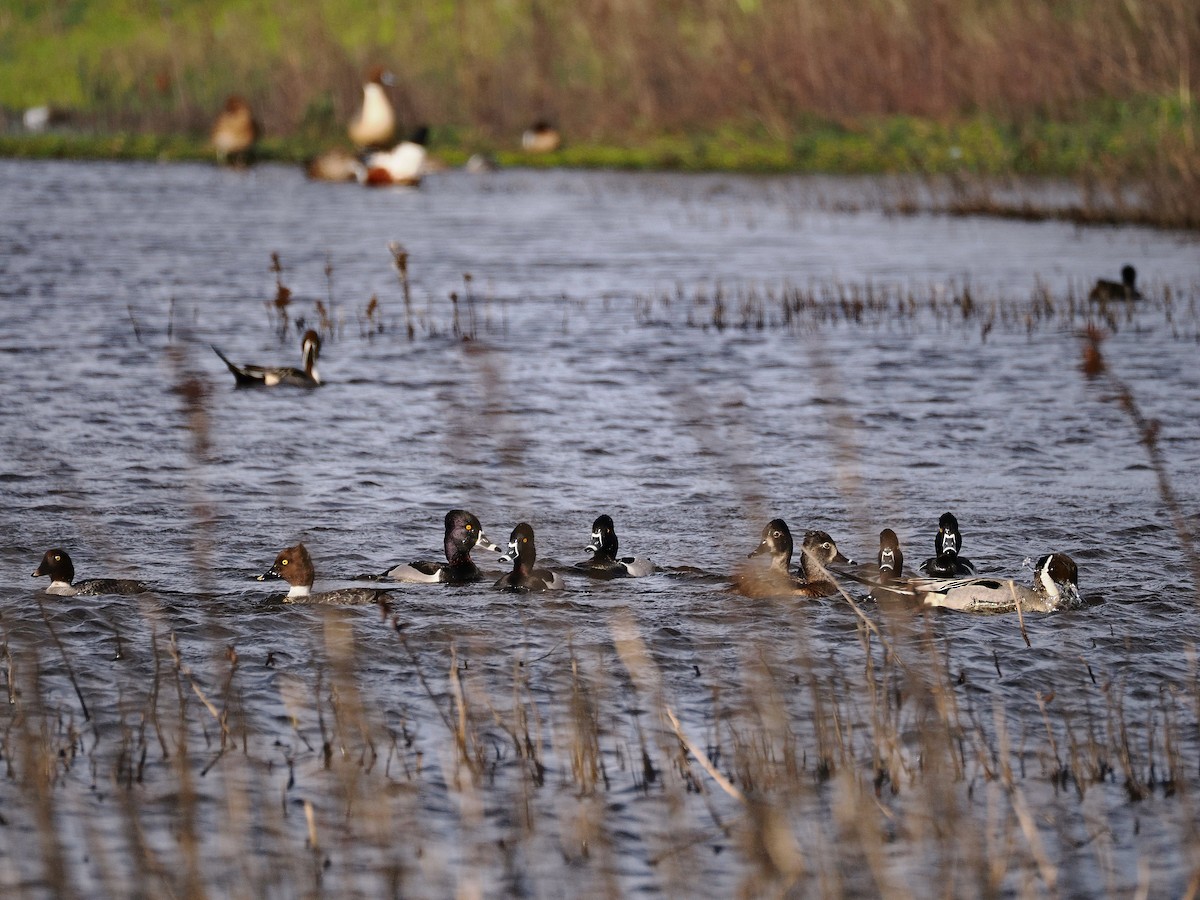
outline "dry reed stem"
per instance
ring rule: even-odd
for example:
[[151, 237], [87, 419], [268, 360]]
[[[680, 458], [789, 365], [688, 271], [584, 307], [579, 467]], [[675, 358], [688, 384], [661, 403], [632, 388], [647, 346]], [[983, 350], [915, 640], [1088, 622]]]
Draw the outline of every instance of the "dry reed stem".
[[674, 731], [680, 741], [719, 787], [732, 798], [744, 805], [746, 801], [745, 796], [723, 775], [716, 768], [708, 757], [698, 745], [686, 736], [675, 714], [669, 707], [665, 707], [664, 712]]

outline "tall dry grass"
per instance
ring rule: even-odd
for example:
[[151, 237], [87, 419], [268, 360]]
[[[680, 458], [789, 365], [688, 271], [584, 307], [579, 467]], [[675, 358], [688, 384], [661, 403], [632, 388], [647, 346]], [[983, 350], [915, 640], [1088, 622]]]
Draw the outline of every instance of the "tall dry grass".
[[[848, 122], [864, 116], [908, 114], [943, 120], [983, 113], [1014, 123], [1032, 117], [1075, 118], [1088, 103], [1146, 97], [1174, 98], [1178, 107], [1190, 111], [1200, 79], [1200, 17], [1189, 0], [1050, 2], [1043, 0], [858, 0], [840, 4], [798, 0], [655, 2], [651, 0], [587, 0], [572, 4], [527, 0], [511, 3], [413, 3], [385, 7], [356, 0], [295, 4], [272, 0], [256, 6], [230, 3], [102, 17], [100, 13], [71, 25], [51, 8], [13, 19], [18, 48], [48, 34], [73, 36], [65, 50], [86, 102], [115, 126], [204, 129], [227, 92], [247, 94], [270, 134], [293, 133], [344, 122], [358, 101], [362, 71], [372, 63], [388, 64], [398, 77], [393, 95], [403, 121], [472, 130], [507, 140], [539, 115], [553, 117], [576, 139], [610, 141], [634, 131], [644, 135], [751, 122], [788, 135], [809, 116]], [[87, 40], [87, 28], [103, 29], [104, 41]]]
[[[228, 608], [229, 599], [206, 595], [202, 604], [148, 595], [111, 604], [54, 600], [7, 608], [0, 620], [0, 758], [0, 887], [36, 896], [464, 896], [571, 894], [610, 897], [653, 890], [681, 896], [993, 896], [1198, 894], [1200, 846], [1194, 797], [1200, 778], [1200, 661], [1188, 635], [1171, 635], [1188, 659], [1168, 680], [1137, 674], [1137, 645], [1058, 649], [1065, 632], [1051, 619], [991, 618], [991, 659], [973, 658], [956, 647], [945, 621], [885, 605], [867, 614], [847, 603], [841, 617], [788, 602], [743, 604], [722, 596], [719, 627], [686, 641], [633, 606], [559, 618], [557, 628], [511, 604], [506, 628], [462, 628], [453, 610]], [[1085, 316], [1078, 300], [1039, 292], [1008, 318], [968, 293], [849, 291], [834, 286], [772, 298], [767, 325], [752, 324], [765, 299], [747, 294], [748, 328], [791, 326], [837, 323], [866, 327], [903, 318], [1034, 329]], [[185, 356], [173, 367], [198, 480], [208, 452], [206, 394], [193, 388]], [[1153, 433], [1126, 384], [1113, 380], [1172, 506], [1175, 502]], [[210, 513], [197, 503], [189, 514], [198, 562], [208, 553]], [[1110, 378], [1096, 330], [1084, 350], [1087, 375]], [[1028, 668], [1054, 653], [1054, 691]], [[1097, 327], [1120, 327], [1103, 311], [1086, 317]], [[403, 281], [407, 261], [397, 246], [392, 252]], [[1170, 296], [1146, 301], [1170, 314]]]

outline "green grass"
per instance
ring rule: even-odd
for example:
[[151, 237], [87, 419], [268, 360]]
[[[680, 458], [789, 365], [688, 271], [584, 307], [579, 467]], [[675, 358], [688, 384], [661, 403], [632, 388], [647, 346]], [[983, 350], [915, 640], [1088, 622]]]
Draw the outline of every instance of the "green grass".
[[[846, 125], [814, 120], [797, 125], [793, 133], [780, 137], [753, 122], [686, 134], [650, 134], [623, 142], [569, 141], [557, 153], [535, 156], [501, 146], [467, 127], [438, 127], [432, 132], [431, 152], [450, 165], [462, 164], [474, 151], [490, 152], [501, 165], [556, 166], [650, 170], [832, 173], [837, 175], [874, 173], [1080, 176], [1099, 164], [1138, 174], [1143, 159], [1158, 144], [1173, 140], [1183, 143], [1200, 128], [1197, 115], [1154, 97], [1138, 102], [1100, 106], [1079, 122], [1031, 121], [1014, 126], [985, 116], [950, 124], [909, 116], [863, 119]], [[0, 155], [25, 158], [205, 160], [213, 157], [203, 134], [110, 133], [66, 130], [37, 135], [12, 132], [0, 136]], [[258, 158], [264, 161], [299, 162], [341, 141], [327, 113], [319, 115], [297, 134], [268, 137], [259, 143]]]

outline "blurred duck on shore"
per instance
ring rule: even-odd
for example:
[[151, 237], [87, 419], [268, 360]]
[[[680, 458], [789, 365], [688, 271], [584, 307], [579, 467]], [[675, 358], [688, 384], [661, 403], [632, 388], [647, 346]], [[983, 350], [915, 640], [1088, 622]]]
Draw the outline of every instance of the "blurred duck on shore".
[[404, 186], [418, 186], [425, 172], [427, 161], [426, 143], [428, 139], [428, 128], [422, 125], [407, 139], [401, 142], [390, 151], [370, 154], [366, 160], [364, 176], [359, 179], [369, 186], [399, 185]]
[[259, 135], [259, 127], [248, 104], [240, 96], [232, 95], [227, 100], [221, 112], [215, 120], [211, 134], [211, 142], [221, 164], [244, 165], [251, 161], [254, 147]]
[[306, 172], [308, 177], [315, 180], [330, 181], [364, 181], [366, 176], [366, 168], [361, 160], [350, 151], [340, 148], [335, 148], [321, 154], [306, 163]]
[[393, 76], [382, 67], [376, 66], [370, 70], [363, 88], [363, 99], [361, 108], [349, 124], [348, 133], [353, 143], [364, 150], [379, 149], [389, 146], [394, 138], [396, 127], [396, 115], [385, 88], [393, 83]]
[[547, 120], [538, 120], [522, 134], [522, 149], [529, 153], [552, 153], [561, 147], [562, 139], [560, 133]]

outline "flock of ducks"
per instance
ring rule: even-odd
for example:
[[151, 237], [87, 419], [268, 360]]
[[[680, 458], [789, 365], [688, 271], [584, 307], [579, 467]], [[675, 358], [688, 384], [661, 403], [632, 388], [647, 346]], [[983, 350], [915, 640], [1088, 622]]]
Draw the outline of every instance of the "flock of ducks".
[[[875, 564], [857, 565], [841, 553], [828, 532], [809, 530], [802, 541], [800, 567], [793, 569], [793, 537], [784, 519], [774, 519], [763, 528], [761, 542], [747, 557], [753, 561], [734, 574], [730, 589], [751, 599], [790, 598], [814, 599], [844, 594], [843, 582], [851, 583], [878, 601], [899, 602], [916, 607], [938, 607], [967, 612], [1046, 612], [1080, 606], [1077, 565], [1064, 553], [1052, 553], [1037, 560], [1032, 586], [1019, 585], [1009, 578], [974, 577], [974, 567], [959, 553], [963, 538], [952, 513], [943, 514], [935, 540], [935, 555], [922, 564], [923, 577], [906, 578], [899, 542], [893, 530], [883, 529]], [[648, 559], [618, 556], [619, 544], [612, 518], [604, 514], [594, 520], [587, 559], [569, 567], [539, 568], [533, 526], [519, 522], [510, 533], [507, 552], [487, 538], [478, 517], [464, 509], [448, 511], [444, 524], [444, 560], [420, 560], [388, 566], [381, 574], [360, 576], [356, 580], [425, 584], [467, 585], [494, 579], [494, 589], [525, 593], [564, 590], [566, 573], [602, 580], [647, 576], [663, 571]], [[283, 602], [334, 605], [360, 605], [387, 602], [392, 592], [378, 587], [353, 587], [314, 593], [315, 567], [304, 543], [284, 548], [258, 580], [281, 579], [290, 586]], [[48, 550], [32, 577], [50, 577], [47, 594], [62, 596], [142, 593], [150, 588], [135, 580], [97, 579], [75, 582], [72, 560], [64, 549]], [[502, 554], [498, 559], [513, 566], [498, 578], [484, 573], [470, 555], [476, 549]]]
[[[410, 135], [396, 143], [397, 116], [387, 91], [394, 83], [394, 76], [381, 66], [375, 66], [367, 73], [360, 107], [348, 124], [347, 133], [356, 150], [336, 148], [321, 154], [308, 162], [305, 170], [311, 179], [329, 181], [354, 181], [369, 186], [392, 185], [417, 186], [431, 165], [426, 150], [429, 132], [426, 126], [417, 127]], [[244, 98], [235, 95], [228, 98], [211, 131], [211, 143], [220, 162], [233, 165], [244, 165], [250, 162], [261, 130]], [[562, 142], [560, 133], [546, 120], [539, 120], [522, 134], [521, 149], [530, 154], [550, 153], [559, 149]], [[494, 167], [486, 157], [476, 155], [467, 166], [474, 171]]]

